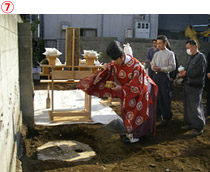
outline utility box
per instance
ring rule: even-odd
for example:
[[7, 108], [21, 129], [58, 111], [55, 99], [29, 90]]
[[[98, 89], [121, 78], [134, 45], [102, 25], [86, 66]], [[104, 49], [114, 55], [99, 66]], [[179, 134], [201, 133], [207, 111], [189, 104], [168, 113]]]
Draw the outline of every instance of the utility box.
[[133, 38], [133, 28], [129, 27], [126, 27], [125, 30], [125, 38]]
[[135, 25], [135, 38], [149, 38], [150, 34], [150, 23], [148, 22], [143, 21], [139, 22], [136, 22]]

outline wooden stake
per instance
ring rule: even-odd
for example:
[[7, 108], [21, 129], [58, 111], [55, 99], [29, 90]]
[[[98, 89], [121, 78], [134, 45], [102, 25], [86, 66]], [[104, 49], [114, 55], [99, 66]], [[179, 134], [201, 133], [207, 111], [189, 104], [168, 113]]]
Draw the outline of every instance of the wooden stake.
[[[67, 66], [71, 66], [72, 64], [72, 58], [74, 58], [74, 65], [77, 66], [79, 65], [80, 51], [80, 28], [67, 28], [66, 31], [66, 42], [65, 49], [66, 47], [65, 54], [65, 58], [66, 64]], [[72, 52], [73, 50], [74, 52], [74, 53]], [[74, 34], [74, 39], [73, 37]]]
[[72, 32], [72, 74], [74, 79], [74, 59], [75, 55], [74, 57], [75, 53], [75, 29], [73, 29]]

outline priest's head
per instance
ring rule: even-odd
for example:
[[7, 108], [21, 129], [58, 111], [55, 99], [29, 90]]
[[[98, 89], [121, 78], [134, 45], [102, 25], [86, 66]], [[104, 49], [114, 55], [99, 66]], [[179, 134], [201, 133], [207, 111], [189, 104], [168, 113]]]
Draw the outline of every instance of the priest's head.
[[121, 65], [119, 64], [123, 64], [125, 57], [125, 55], [123, 49], [120, 44], [120, 42], [116, 41], [112, 41], [112, 43], [111, 41], [107, 47], [106, 52], [109, 57], [113, 60], [114, 60], [116, 64]]

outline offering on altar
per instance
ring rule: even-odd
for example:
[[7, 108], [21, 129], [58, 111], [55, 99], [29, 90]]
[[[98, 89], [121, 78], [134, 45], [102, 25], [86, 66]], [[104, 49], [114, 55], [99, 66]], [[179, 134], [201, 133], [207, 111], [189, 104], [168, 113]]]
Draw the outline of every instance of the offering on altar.
[[97, 60], [99, 54], [95, 51], [93, 50], [84, 50], [84, 54], [82, 54], [86, 60], [86, 65], [88, 66], [95, 65], [95, 60]]
[[61, 64], [59, 59], [58, 58], [62, 53], [58, 50], [55, 48], [45, 48], [45, 52], [42, 54], [47, 56], [45, 57], [48, 59], [49, 63], [49, 65], [56, 65]]

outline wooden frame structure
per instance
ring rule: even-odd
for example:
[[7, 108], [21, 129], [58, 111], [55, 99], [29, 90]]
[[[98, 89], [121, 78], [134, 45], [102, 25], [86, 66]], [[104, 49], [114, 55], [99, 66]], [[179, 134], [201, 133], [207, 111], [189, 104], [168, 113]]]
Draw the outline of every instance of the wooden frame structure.
[[[58, 117], [64, 117], [68, 116], [74, 117], [74, 121], [75, 121], [75, 117], [77, 117], [76, 119], [80, 121], [89, 121], [91, 120], [90, 115], [91, 117], [91, 96], [90, 96], [85, 93], [85, 99], [84, 110], [78, 111], [73, 111], [75, 110], [69, 111], [55, 111], [54, 108], [54, 83], [56, 83], [56, 80], [59, 80], [59, 83], [73, 83], [77, 82], [84, 74], [87, 76], [88, 76], [91, 74], [87, 71], [76, 71], [74, 72], [70, 71], [56, 70], [52, 70], [51, 77], [52, 75], [51, 90], [51, 97], [52, 99], [51, 104], [51, 108], [50, 117], [51, 121], [54, 121], [54, 117], [60, 116]], [[73, 80], [69, 78], [74, 78]], [[63, 82], [62, 81], [63, 79]]]
[[[84, 110], [76, 111], [75, 110], [67, 111], [66, 110], [60, 111], [55, 110], [54, 105], [54, 84], [57, 83], [74, 83], [79, 82], [79, 80], [85, 77], [87, 77], [95, 73], [101, 66], [88, 65], [82, 66], [78, 66], [79, 62], [79, 58], [74, 59], [75, 55], [75, 51], [77, 52], [76, 54], [78, 54], [78, 48], [79, 34], [78, 28], [67, 28], [66, 31], [66, 65], [41, 65], [42, 68], [46, 67], [50, 68], [51, 73], [49, 74], [48, 79], [49, 80], [42, 80], [41, 83], [46, 83], [51, 84], [51, 105], [50, 118], [51, 122], [61, 121], [80, 122], [87, 122], [91, 121], [91, 96], [90, 96], [85, 93]], [[49, 86], [48, 88], [48, 94], [49, 92]], [[61, 119], [64, 117], [66, 119]], [[58, 69], [59, 66], [59, 71]]]
[[[89, 76], [95, 73], [95, 71], [101, 66], [76, 66], [74, 67], [78, 69], [77, 71], [73, 70], [72, 71], [72, 66], [59, 65], [59, 66], [70, 70], [56, 70], [56, 67], [51, 65], [42, 65], [43, 68], [47, 66], [52, 69], [51, 70], [51, 80], [42, 80], [41, 83], [44, 83], [51, 84], [51, 103], [50, 118], [51, 122], [62, 121], [71, 121], [77, 122], [75, 121], [83, 122], [87, 122], [91, 121], [91, 96], [85, 93], [84, 110], [77, 111], [73, 110], [71, 110], [65, 111], [67, 110], [60, 111], [56, 111], [54, 105], [54, 84], [58, 83], [65, 84], [77, 83], [81, 79], [85, 77]], [[62, 120], [63, 117], [66, 117], [66, 119]], [[87, 68], [84, 71], [83, 68]]]

